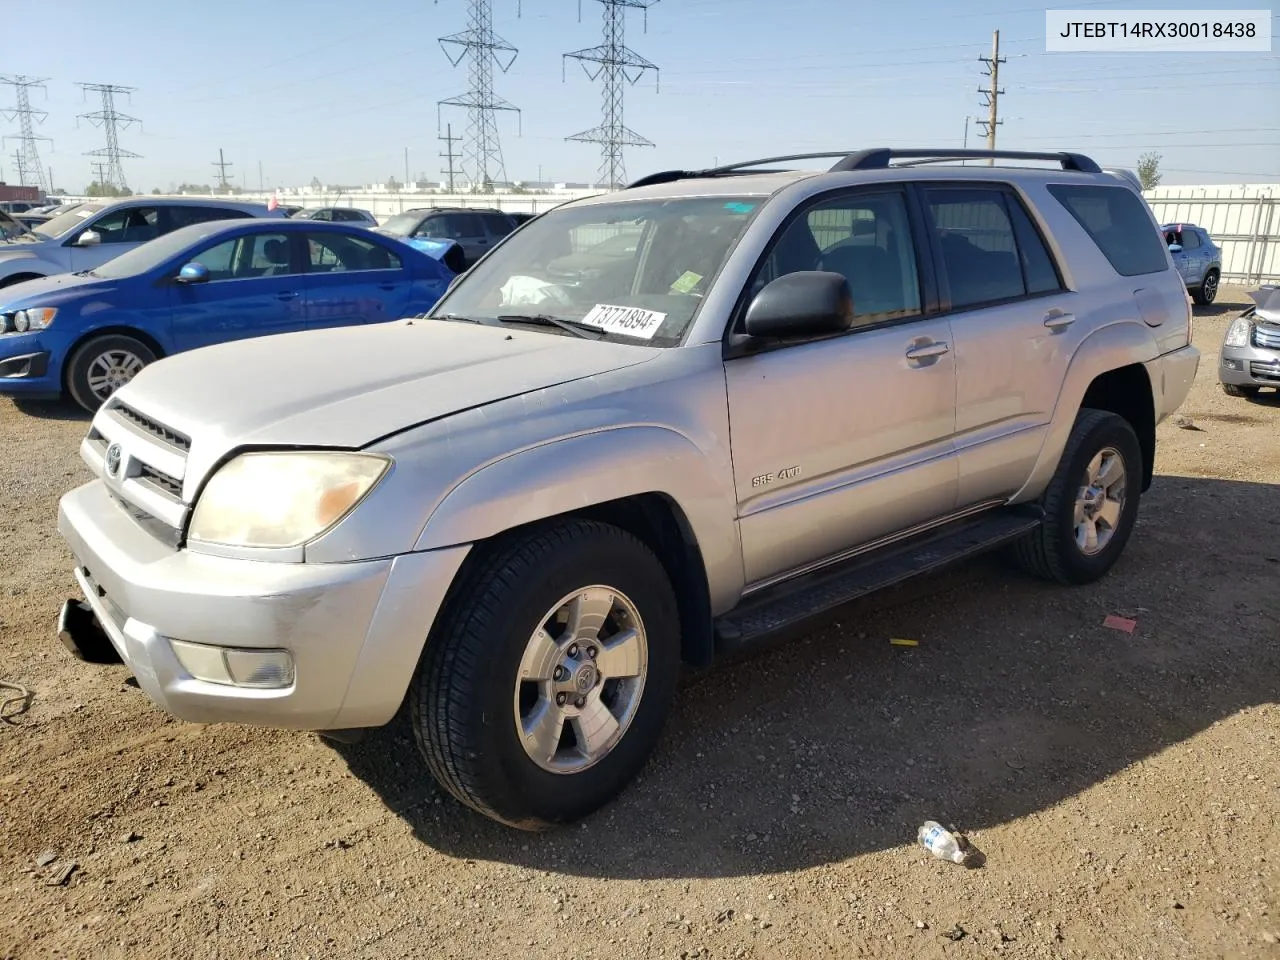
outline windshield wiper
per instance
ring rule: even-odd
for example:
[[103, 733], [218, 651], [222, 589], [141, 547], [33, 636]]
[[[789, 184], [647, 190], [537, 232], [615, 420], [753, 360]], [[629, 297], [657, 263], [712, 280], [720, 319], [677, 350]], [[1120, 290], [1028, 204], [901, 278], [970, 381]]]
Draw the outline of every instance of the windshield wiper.
[[85, 269], [87, 270], [78, 271], [72, 274], [76, 276], [99, 277], [92, 269]]
[[503, 314], [495, 318], [501, 322], [515, 322], [558, 327], [583, 338], [598, 340], [605, 336], [604, 332], [587, 324], [576, 321], [568, 320], [545, 314]]

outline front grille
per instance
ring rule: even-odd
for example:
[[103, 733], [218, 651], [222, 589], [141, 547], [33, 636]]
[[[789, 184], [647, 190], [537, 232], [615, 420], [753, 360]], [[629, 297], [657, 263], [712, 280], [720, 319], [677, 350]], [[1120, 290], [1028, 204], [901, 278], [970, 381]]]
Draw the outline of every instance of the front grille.
[[1262, 363], [1264, 362], [1250, 362], [1250, 375], [1256, 379], [1260, 379], [1280, 382], [1280, 362]]
[[169, 496], [177, 502], [181, 502], [182, 494], [182, 486], [181, 482], [165, 473], [143, 464], [140, 468], [139, 479]]
[[162, 440], [171, 447], [184, 453], [189, 452], [191, 443], [190, 439], [184, 435], [168, 428], [154, 420], [149, 418], [130, 407], [116, 401], [110, 408], [115, 414], [125, 419]]
[[1255, 347], [1274, 349], [1280, 349], [1280, 326], [1258, 323], [1254, 327], [1253, 342]]

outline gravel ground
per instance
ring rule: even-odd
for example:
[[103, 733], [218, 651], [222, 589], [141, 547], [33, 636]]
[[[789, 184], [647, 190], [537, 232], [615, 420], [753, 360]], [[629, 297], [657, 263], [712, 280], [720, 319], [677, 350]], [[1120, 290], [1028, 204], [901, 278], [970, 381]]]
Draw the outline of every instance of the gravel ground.
[[[1141, 958], [1280, 957], [1280, 741], [1280, 399], [1229, 400], [1215, 386], [1216, 351], [1225, 325], [1247, 302], [1242, 289], [1225, 287], [1215, 307], [1198, 311], [1196, 341], [1205, 355], [1182, 425], [1162, 424], [1157, 475], [1125, 557], [1106, 581], [1080, 590], [1045, 587], [983, 560], [853, 605], [800, 641], [691, 679], [646, 773], [615, 803], [578, 827], [541, 836], [511, 832], [470, 813], [434, 789], [401, 720], [357, 746], [332, 746], [314, 735], [174, 721], [149, 704], [121, 668], [73, 662], [52, 635], [60, 601], [74, 594], [70, 556], [55, 531], [56, 497], [87, 478], [76, 452], [86, 420], [62, 406], [0, 404], [0, 527], [10, 545], [0, 558], [0, 678], [32, 689], [30, 709], [0, 724], [0, 956], [110, 958], [361, 957], [508, 958], [1044, 957]], [[913, 844], [918, 824], [930, 817], [964, 830], [986, 863], [972, 870], [930, 858]], [[1132, 635], [1101, 626], [1112, 612], [1138, 620]], [[918, 647], [890, 646], [890, 637], [916, 638]]]

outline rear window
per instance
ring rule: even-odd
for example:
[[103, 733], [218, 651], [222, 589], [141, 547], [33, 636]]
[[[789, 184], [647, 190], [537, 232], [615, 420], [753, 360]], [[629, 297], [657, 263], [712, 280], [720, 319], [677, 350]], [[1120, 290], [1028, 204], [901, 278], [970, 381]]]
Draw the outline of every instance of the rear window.
[[1123, 187], [1055, 184], [1047, 188], [1081, 225], [1117, 272], [1124, 277], [1161, 272], [1169, 268], [1160, 232], [1154, 228], [1141, 199], [1132, 191]]

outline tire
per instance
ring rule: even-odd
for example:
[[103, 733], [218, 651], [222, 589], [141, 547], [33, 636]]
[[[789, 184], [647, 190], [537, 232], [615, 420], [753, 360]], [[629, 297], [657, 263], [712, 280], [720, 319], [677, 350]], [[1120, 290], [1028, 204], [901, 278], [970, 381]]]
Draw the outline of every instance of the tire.
[[1238, 398], [1251, 398], [1255, 397], [1259, 394], [1260, 388], [1249, 385], [1238, 385], [1223, 383], [1219, 383], [1223, 391], [1228, 396]]
[[1219, 282], [1219, 274], [1217, 270], [1210, 270], [1206, 274], [1200, 286], [1192, 294], [1195, 303], [1199, 305], [1211, 305], [1216, 298]]
[[[1136, 519], [1142, 483], [1142, 452], [1134, 429], [1124, 418], [1110, 412], [1085, 408], [1078, 414], [1058, 467], [1039, 503], [1045, 514], [1040, 527], [1012, 545], [1012, 557], [1019, 566], [1041, 579], [1068, 585], [1081, 585], [1101, 579], [1115, 564], [1129, 539]], [[1107, 512], [1116, 519], [1108, 531], [1099, 526], [1095, 553], [1077, 543], [1076, 511], [1079, 498], [1084, 494], [1091, 464], [1106, 451], [1118, 457], [1124, 474], [1106, 494], [1104, 502], [1119, 499], [1119, 508]]]
[[[428, 641], [409, 691], [411, 723], [420, 749], [434, 778], [460, 802], [497, 821], [523, 830], [540, 830], [584, 817], [613, 799], [643, 767], [659, 738], [674, 697], [680, 666], [680, 625], [675, 594], [661, 562], [641, 541], [616, 527], [593, 521], [569, 521], [547, 526], [496, 544], [477, 559], [455, 589]], [[575, 602], [575, 595], [613, 606], [600, 634], [598, 660], [592, 661], [587, 633], [578, 632], [577, 660], [568, 660], [569, 632], [560, 633], [552, 615], [563, 601]], [[581, 725], [608, 703], [609, 714], [619, 721], [620, 736], [592, 760], [574, 754]], [[562, 717], [572, 714], [560, 728], [560, 752], [543, 750], [543, 762], [535, 759], [516, 728], [537, 729], [534, 717]], [[584, 717], [571, 699], [557, 707], [553, 688], [581, 691], [578, 681], [589, 680], [597, 662], [604, 677], [607, 662], [622, 672], [634, 669], [641, 680], [608, 679], [588, 689]], [[639, 618], [640, 645], [608, 645], [626, 629], [617, 614], [627, 603]], [[554, 677], [557, 664], [570, 664], [575, 671], [562, 680], [520, 681], [522, 673]], [[626, 664], [617, 656], [624, 646], [633, 653], [643, 646], [645, 665]], [[550, 625], [540, 659], [532, 654], [535, 630]]]
[[[77, 404], [90, 413], [95, 412], [115, 390], [122, 386], [144, 367], [157, 359], [156, 355], [146, 344], [130, 336], [111, 334], [92, 338], [76, 348], [67, 364], [66, 384], [68, 391]], [[98, 386], [100, 375], [108, 378], [104, 386]]]

